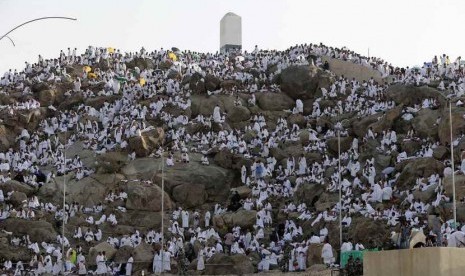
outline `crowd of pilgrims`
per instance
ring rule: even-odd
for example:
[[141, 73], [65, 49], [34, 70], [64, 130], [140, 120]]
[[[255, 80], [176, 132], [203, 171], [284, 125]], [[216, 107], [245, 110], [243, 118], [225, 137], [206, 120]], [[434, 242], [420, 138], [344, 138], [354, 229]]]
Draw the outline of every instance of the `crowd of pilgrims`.
[[[255, 93], [278, 93], [280, 87], [272, 82], [274, 76], [291, 65], [315, 65], [329, 70], [329, 64], [322, 61], [323, 56], [341, 59], [373, 68], [396, 83], [429, 84], [436, 80], [439, 90], [447, 90], [450, 96], [462, 95], [465, 87], [460, 57], [453, 63], [445, 54], [420, 68], [396, 68], [381, 59], [359, 55], [345, 48], [340, 49], [314, 44], [293, 46], [285, 51], [266, 51], [256, 48], [251, 52], [244, 52], [234, 58], [230, 55], [174, 51], [178, 58], [173, 62], [170, 49], [149, 52], [144, 49], [134, 53], [123, 53], [105, 48], [90, 47], [79, 56], [76, 49], [61, 52], [59, 59], [40, 59], [34, 64], [26, 63], [24, 71], [7, 71], [0, 80], [0, 94], [18, 92], [32, 96], [31, 85], [43, 82], [58, 83], [70, 78], [66, 66], [88, 66], [94, 68], [92, 77], [84, 70], [72, 79], [73, 87], [64, 94], [69, 97], [74, 93], [82, 93], [85, 99], [101, 96], [118, 96], [113, 102], [105, 102], [99, 109], [82, 104], [71, 110], [58, 110], [53, 106], [46, 107], [54, 111], [54, 116], [44, 119], [38, 128], [30, 132], [24, 128], [17, 138], [16, 146], [0, 153], [0, 184], [14, 179], [40, 189], [56, 176], [71, 173], [78, 181], [94, 173], [92, 169], [85, 166], [78, 156], [66, 156], [65, 149], [78, 141], [97, 155], [110, 151], [127, 151], [128, 139], [154, 129], [147, 120], [160, 120], [166, 127], [167, 139], [172, 141], [170, 148], [158, 147], [151, 155], [154, 159], [164, 156], [168, 167], [190, 161], [190, 153], [203, 153], [200, 163], [210, 165], [208, 154], [211, 148], [225, 149], [251, 160], [251, 166], [241, 168], [241, 182], [252, 190], [250, 198], [242, 199], [234, 192], [228, 205], [218, 203], [210, 210], [173, 210], [164, 238], [158, 228], [144, 232], [138, 231], [122, 236], [112, 236], [99, 229], [102, 224], [117, 225], [119, 212], [125, 212], [124, 201], [128, 195], [124, 190], [110, 191], [103, 202], [93, 206], [82, 206], [77, 202], [69, 203], [64, 208], [31, 196], [20, 208], [11, 206], [9, 199], [13, 192], [0, 192], [0, 219], [17, 218], [34, 221], [37, 209], [54, 214], [56, 221], [68, 221], [71, 216], [85, 215], [87, 227], [76, 227], [74, 235], [66, 237], [59, 235], [54, 243], [32, 242], [29, 237], [7, 232], [12, 246], [26, 246], [33, 255], [29, 264], [36, 274], [50, 273], [57, 275], [63, 268], [83, 274], [89, 273], [82, 245], [94, 245], [105, 240], [116, 248], [124, 246], [136, 247], [142, 243], [159, 244], [153, 258], [153, 272], [171, 271], [171, 261], [183, 254], [191, 261], [197, 258], [197, 270], [204, 270], [207, 260], [217, 253], [238, 254], [258, 252], [262, 259], [257, 270], [267, 270], [279, 267], [288, 271], [305, 270], [308, 246], [313, 243], [324, 243], [321, 256], [325, 264], [332, 265], [336, 259], [331, 245], [339, 241], [329, 241], [327, 225], [337, 223], [338, 213], [342, 209], [344, 229], [350, 227], [353, 216], [363, 216], [394, 227], [402, 216], [409, 228], [429, 231], [445, 242], [453, 233], [450, 221], [440, 224], [438, 229], [428, 229], [423, 217], [430, 207], [450, 200], [444, 195], [443, 178], [437, 174], [418, 179], [413, 190], [400, 190], [395, 186], [399, 174], [391, 167], [376, 171], [374, 157], [363, 161], [359, 157], [363, 145], [373, 138], [381, 142], [378, 151], [388, 153], [398, 152], [397, 163], [407, 159], [430, 156], [439, 143], [417, 137], [413, 129], [400, 138], [392, 128], [376, 134], [370, 127], [363, 138], [353, 140], [349, 150], [341, 152], [341, 179], [336, 169], [329, 179], [323, 176], [327, 170], [338, 166], [338, 157], [328, 151], [327, 140], [339, 136], [349, 135], [342, 122], [330, 127], [311, 125], [311, 120], [324, 115], [334, 117], [351, 112], [360, 118], [392, 109], [396, 103], [387, 99], [385, 92], [389, 85], [371, 79], [361, 82], [338, 75], [330, 87], [321, 89], [321, 97], [314, 101], [311, 114], [305, 115], [306, 127], [302, 128], [281, 117], [270, 126], [263, 114], [253, 115], [249, 124], [242, 129], [213, 131], [212, 125], [226, 122], [228, 114], [217, 105], [209, 115], [199, 115], [194, 118], [169, 113], [174, 108], [184, 110], [190, 107], [192, 91], [178, 80], [167, 77], [172, 70], [184, 76], [199, 74], [204, 78], [210, 74], [222, 80], [234, 80], [239, 84], [230, 90], [207, 91], [208, 95], [227, 94], [234, 98], [234, 105], [252, 106], [256, 104]], [[320, 213], [309, 206], [310, 202], [298, 202], [293, 196], [300, 185], [323, 185], [328, 192], [337, 192], [341, 184], [342, 201]], [[258, 211], [253, 229], [234, 227], [223, 237], [213, 228], [212, 217], [239, 208]], [[269, 153], [273, 149], [299, 140], [304, 130], [308, 135], [308, 143], [303, 147], [306, 153], [316, 152], [322, 154], [323, 162], [308, 162], [304, 154], [289, 157], [281, 164]], [[106, 258], [105, 252], [99, 252], [93, 272], [97, 274], [114, 273], [123, 267], [126, 275], [131, 275], [133, 260], [132, 255], [126, 264], [115, 264]], [[26, 101], [0, 107], [2, 114], [13, 115], [24, 110], [33, 110], [41, 107], [38, 101], [29, 96]], [[402, 113], [403, 120], [412, 120], [421, 109], [436, 109], [439, 105], [437, 98], [429, 98], [420, 105], [404, 106]], [[136, 58], [150, 59], [158, 67], [167, 61], [171, 62], [170, 70], [129, 68], [126, 64]], [[273, 203], [283, 199], [286, 203], [280, 212], [296, 214], [281, 223], [273, 222]], [[410, 156], [398, 146], [402, 140], [421, 140], [422, 149]], [[422, 202], [412, 196], [415, 190], [424, 191], [434, 186], [436, 198], [433, 202]], [[362, 250], [369, 246], [347, 238], [341, 246], [340, 251]], [[26, 266], [19, 260], [4, 260], [4, 270], [20, 272]], [[380, 202], [390, 202], [392, 198], [402, 199], [402, 203], [383, 210], [374, 207]], [[209, 131], [190, 134], [185, 129], [190, 124], [205, 125]], [[84, 79], [91, 84], [104, 84], [99, 92], [80, 88]], [[304, 109], [303, 102], [298, 98], [293, 109], [285, 111], [289, 114], [302, 114]], [[301, 225], [306, 221], [311, 221], [311, 226], [319, 230], [307, 235]], [[93, 66], [110, 61], [110, 70], [101, 70]], [[334, 105], [321, 108], [321, 102], [338, 98]], [[446, 161], [443, 176], [451, 175], [450, 161]], [[113, 211], [106, 207], [109, 202], [122, 202]], [[191, 247], [197, 240], [202, 246], [196, 255]], [[244, 134], [255, 132], [254, 138], [248, 140]], [[258, 76], [251, 75], [249, 68], [259, 72]], [[135, 153], [128, 152], [128, 159], [135, 159]], [[65, 134], [65, 143], [61, 141], [58, 134]], [[273, 66], [278, 69], [273, 73], [268, 69]], [[212, 238], [216, 240], [215, 244], [206, 243]], [[150, 105], [140, 104], [149, 99]]]

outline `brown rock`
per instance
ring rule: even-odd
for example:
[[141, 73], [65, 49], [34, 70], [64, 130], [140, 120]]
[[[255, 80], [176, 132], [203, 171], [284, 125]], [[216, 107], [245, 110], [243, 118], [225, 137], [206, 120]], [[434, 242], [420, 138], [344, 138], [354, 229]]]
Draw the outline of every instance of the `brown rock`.
[[412, 106], [415, 104], [421, 105], [424, 99], [428, 98], [432, 98], [437, 99], [443, 106], [446, 102], [445, 97], [436, 89], [426, 86], [418, 87], [411, 85], [396, 84], [391, 86], [386, 90], [386, 94], [388, 98], [394, 100], [398, 104], [405, 104], [405, 106]]
[[282, 71], [278, 79], [278, 83], [280, 83], [282, 91], [296, 101], [298, 99], [305, 100], [314, 98], [317, 94], [320, 95], [322, 91], [317, 91], [322, 87], [327, 88], [332, 81], [330, 75], [317, 68], [316, 66], [290, 66]]
[[[126, 190], [128, 197], [126, 204], [126, 208], [129, 210], [137, 210], [157, 212], [161, 211], [161, 199], [162, 191], [160, 187], [154, 184], [147, 184], [139, 182], [129, 181], [126, 185]], [[165, 191], [164, 198], [164, 207], [165, 211], [172, 209], [173, 205], [169, 196]]]
[[250, 260], [247, 256], [242, 254], [228, 255], [217, 253], [212, 256], [207, 262], [205, 273], [207, 275], [241, 275], [254, 273], [255, 269]]
[[442, 175], [444, 169], [444, 165], [440, 162], [432, 158], [417, 158], [415, 159], [406, 160], [396, 165], [396, 170], [402, 171], [400, 175], [396, 184], [398, 188], [404, 189], [406, 188], [410, 188], [414, 185], [417, 178], [420, 177], [428, 177], [432, 174], [438, 173], [438, 174]]
[[288, 110], [292, 109], [295, 104], [295, 103], [290, 97], [283, 93], [258, 93], [256, 96], [258, 106], [262, 109], [264, 110], [273, 111], [279, 111]]
[[[458, 137], [461, 133], [465, 131], [465, 119], [462, 117], [465, 112], [465, 108], [461, 107], [452, 107], [452, 127], [453, 137]], [[442, 113], [442, 118], [440, 123], [437, 128], [440, 142], [443, 144], [450, 144], [450, 121], [449, 110], [447, 107]]]
[[9, 232], [13, 232], [15, 236], [29, 235], [31, 242], [36, 242], [40, 243], [44, 241], [48, 243], [52, 242], [56, 242], [57, 233], [54, 229], [51, 224], [46, 221], [41, 221], [27, 220], [15, 218], [9, 218], [0, 222], [0, 228], [1, 228]]
[[92, 266], [96, 265], [95, 261], [97, 256], [99, 252], [101, 252], [105, 251], [107, 260], [108, 259], [112, 259], [115, 255], [117, 251], [113, 246], [106, 242], [102, 242], [95, 246], [90, 248], [88, 256], [86, 259], [86, 264]]
[[43, 90], [39, 92], [39, 101], [42, 107], [43, 106], [49, 106], [54, 104], [56, 97], [56, 91], [48, 89], [49, 90]]
[[257, 212], [254, 210], [249, 210], [251, 211], [241, 209], [235, 212], [229, 212], [222, 214], [222, 217], [224, 222], [226, 226], [230, 229], [235, 226], [239, 226], [243, 229], [252, 229], [254, 224], [256, 223], [256, 216]]
[[183, 207], [187, 208], [191, 208], [200, 206], [205, 203], [207, 198], [207, 194], [205, 190], [205, 186], [202, 184], [196, 184], [192, 183], [188, 184], [182, 184], [175, 187], [174, 186], [172, 194], [174, 200], [182, 204]]
[[[456, 173], [455, 178], [456, 199], [458, 201], [464, 198], [465, 196], [465, 175], [457, 174]], [[453, 187], [452, 176], [447, 176], [446, 178], [445, 176], [443, 183], [445, 191], [445, 195], [451, 198], [452, 201], [453, 189]]]
[[431, 138], [436, 140], [438, 135], [438, 127], [435, 126], [437, 118], [440, 117], [440, 113], [438, 110], [426, 109], [421, 109], [415, 116], [412, 120], [412, 126], [416, 132], [419, 137], [424, 138]]
[[23, 192], [19, 192], [15, 191], [10, 197], [9, 201], [14, 207], [18, 207], [23, 205], [23, 204], [27, 202], [27, 198], [26, 194], [22, 193]]
[[226, 111], [228, 112], [227, 119], [232, 123], [236, 123], [249, 120], [251, 115], [249, 110], [246, 107], [242, 106], [235, 106]]
[[370, 240], [377, 246], [381, 246], [387, 242], [389, 242], [390, 234], [390, 230], [388, 226], [384, 223], [379, 223], [379, 221], [374, 220], [370, 218], [360, 217], [356, 217], [352, 219], [351, 227], [349, 229], [349, 235], [356, 242], [358, 241], [365, 245], [369, 244]]

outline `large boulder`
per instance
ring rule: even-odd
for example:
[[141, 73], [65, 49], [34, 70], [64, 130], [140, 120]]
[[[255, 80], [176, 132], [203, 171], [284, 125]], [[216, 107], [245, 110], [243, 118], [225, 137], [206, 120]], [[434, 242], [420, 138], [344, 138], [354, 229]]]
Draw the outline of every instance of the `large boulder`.
[[428, 177], [432, 174], [436, 174], [442, 175], [444, 170], [444, 164], [438, 161], [433, 158], [416, 158], [414, 159], [406, 160], [396, 165], [396, 171], [402, 171], [396, 183], [398, 188], [405, 189], [405, 188], [409, 189], [415, 185], [416, 179], [420, 177]]
[[[461, 175], [456, 174], [455, 177], [455, 184], [456, 200], [459, 201], [465, 197], [465, 175]], [[445, 191], [445, 195], [451, 198], [452, 200], [453, 192], [453, 187], [452, 176], [446, 176], [443, 182]]]
[[[349, 150], [352, 144], [353, 137], [340, 137], [340, 146], [341, 153], [343, 153]], [[339, 139], [336, 137], [332, 137], [327, 140], [327, 144], [329, 149], [334, 153], [337, 154], [338, 152], [338, 141]]]
[[39, 92], [39, 101], [42, 107], [43, 106], [49, 106], [54, 104], [56, 97], [56, 92], [55, 90], [47, 89], [48, 90], [43, 90]]
[[[452, 134], [454, 138], [460, 135], [465, 132], [465, 118], [462, 116], [465, 112], [465, 107], [452, 107]], [[440, 142], [444, 145], [450, 143], [450, 126], [451, 128], [450, 121], [449, 110], [448, 108], [442, 111], [442, 119], [437, 128], [438, 133]]]
[[128, 141], [129, 149], [135, 152], [137, 157], [145, 157], [149, 155], [153, 151], [154, 151], [157, 146], [161, 145], [165, 137], [164, 132], [162, 128], [157, 128], [150, 131], [145, 132], [140, 136], [131, 137]]
[[103, 202], [107, 194], [110, 190], [115, 190], [119, 182], [124, 179], [124, 176], [117, 174], [93, 174], [80, 180], [72, 179], [68, 174], [65, 181], [65, 176], [60, 176], [40, 188], [38, 194], [40, 197], [56, 204], [62, 203], [63, 188], [65, 182], [66, 184], [66, 189], [67, 201], [72, 202], [79, 202], [81, 205], [89, 207], [94, 206], [101, 202]]
[[338, 203], [339, 199], [339, 198], [338, 194], [334, 193], [331, 193], [323, 192], [317, 199], [315, 203], [315, 209], [320, 212], [324, 211], [328, 208], [332, 208], [334, 205]]
[[236, 123], [249, 120], [251, 115], [250, 111], [245, 107], [243, 106], [235, 106], [226, 111], [228, 112], [227, 119], [232, 123]]
[[[200, 164], [199, 162], [192, 162], [188, 164], [184, 164], [181, 166], [177, 165], [166, 170], [165, 179], [167, 186], [173, 188], [178, 185], [187, 183], [203, 184], [207, 195], [207, 202], [224, 202], [228, 197], [230, 188], [234, 178], [234, 174], [232, 171], [224, 169], [214, 165], [205, 166]], [[156, 175], [157, 179], [159, 179], [160, 175]], [[171, 189], [171, 194], [174, 192]]]
[[144, 138], [143, 136], [134, 136], [136, 137], [132, 137], [128, 140], [129, 150], [135, 152], [137, 157], [144, 157], [148, 156], [151, 152], [151, 149], [150, 149], [148, 144]]
[[375, 122], [370, 125], [371, 128], [372, 126], [373, 131], [377, 133], [381, 133], [385, 130], [391, 129], [392, 128], [397, 131], [395, 127], [395, 126], [399, 125], [397, 119], [402, 115], [403, 105], [398, 105], [398, 106], [385, 112], [382, 117], [381, 117]]
[[15, 191], [15, 192], [12, 193], [9, 199], [9, 201], [14, 207], [18, 207], [23, 205], [23, 204], [27, 202], [27, 197], [25, 193]]
[[207, 91], [214, 91], [219, 89], [220, 88], [221, 80], [217, 77], [213, 75], [209, 74], [205, 77], [205, 87]]
[[419, 137], [424, 138], [428, 138], [436, 140], [438, 135], [438, 128], [433, 126], [437, 125], [436, 124], [436, 120], [440, 117], [440, 112], [437, 110], [427, 109], [423, 109], [416, 113], [415, 117], [412, 121], [412, 126], [416, 132]]
[[[323, 260], [321, 256], [323, 246], [322, 242], [321, 244], [311, 244], [308, 246], [307, 253], [307, 258], [306, 263], [307, 261], [307, 267], [309, 267], [320, 264], [323, 264]], [[333, 250], [333, 255], [336, 256], [338, 256], [337, 255], [334, 249]]]
[[2, 189], [4, 194], [14, 191], [23, 193], [27, 195], [28, 196], [32, 196], [35, 190], [30, 186], [26, 184], [14, 180], [10, 180], [6, 182], [1, 184], [0, 185], [1, 189]]
[[161, 212], [146, 211], [138, 210], [131, 210], [127, 209], [126, 212], [122, 212], [118, 213], [118, 217], [117, 217], [119, 226], [120, 225], [133, 226], [138, 228], [138, 229], [142, 228], [149, 229], [158, 229], [161, 225]]
[[370, 241], [376, 245], [381, 246], [388, 242], [390, 237], [390, 228], [384, 223], [378, 223], [380, 222], [372, 219], [373, 218], [358, 217], [354, 217], [348, 232], [349, 236], [353, 238], [354, 242], [360, 242], [365, 245], [370, 244]]
[[14, 144], [15, 140], [16, 137], [14, 133], [8, 129], [5, 125], [0, 125], [0, 150], [2, 151], [6, 151]]
[[323, 185], [317, 184], [310, 184], [302, 183], [304, 184], [300, 184], [294, 195], [299, 202], [303, 202], [304, 203], [309, 207], [313, 207], [315, 203], [319, 200], [320, 195], [325, 192], [325, 188]]
[[97, 157], [97, 171], [101, 173], [116, 173], [120, 172], [123, 167], [128, 163], [128, 155], [122, 152], [107, 152], [103, 154], [102, 154]]
[[254, 273], [255, 269], [251, 261], [248, 256], [242, 254], [228, 255], [217, 253], [212, 256], [207, 262], [205, 273], [207, 275], [241, 275]]
[[215, 155], [214, 162], [219, 166], [226, 169], [237, 169], [237, 170], [241, 169], [242, 165], [247, 165], [245, 166], [251, 165], [252, 160], [245, 159], [243, 155], [232, 153], [230, 152], [232, 151], [224, 150], [220, 150], [222, 151], [218, 151]]
[[294, 107], [295, 103], [289, 96], [283, 93], [258, 93], [256, 96], [258, 106], [263, 110], [271, 111], [275, 111], [290, 110]]
[[418, 86], [410, 85], [397, 84], [389, 86], [386, 91], [387, 99], [394, 100], [396, 104], [403, 104], [406, 106], [412, 106], [415, 104], [421, 105], [424, 99], [434, 98], [438, 100], [441, 105], [445, 104], [446, 100], [439, 90], [426, 86], [416, 87]]
[[256, 223], [256, 216], [257, 212], [254, 210], [244, 210], [242, 209], [235, 212], [228, 212], [221, 215], [222, 218], [227, 227], [230, 229], [235, 226], [240, 226], [242, 230], [243, 229], [252, 229], [254, 224]]
[[180, 203], [183, 207], [188, 208], [198, 207], [205, 203], [208, 196], [205, 190], [205, 185], [196, 183], [186, 183], [174, 187], [172, 194], [175, 201]]
[[89, 253], [86, 259], [86, 263], [91, 266], [95, 266], [96, 264], [95, 260], [99, 252], [103, 252], [104, 250], [107, 259], [112, 259], [115, 255], [117, 251], [113, 246], [106, 242], [102, 242], [93, 247], [90, 248]]
[[190, 89], [192, 90], [194, 94], [203, 94], [206, 92], [205, 83], [203, 77], [200, 73], [196, 72], [193, 74], [184, 76], [182, 83], [182, 85], [184, 85], [188, 84]]
[[326, 72], [324, 72], [315, 66], [290, 66], [282, 71], [277, 82], [281, 84], [281, 90], [290, 97], [295, 100], [299, 99], [304, 100], [315, 98], [316, 94], [322, 92], [317, 90], [323, 88], [321, 87], [327, 88], [331, 84], [332, 80], [331, 76]]
[[155, 69], [155, 65], [151, 59], [147, 59], [139, 57], [136, 57], [131, 60], [132, 61], [126, 62], [127, 69], [128, 68], [132, 68], [137, 67], [142, 70], [147, 69]]
[[37, 243], [46, 242], [56, 242], [57, 233], [53, 227], [49, 222], [41, 220], [27, 220], [15, 218], [10, 218], [0, 222], [0, 228], [5, 230], [9, 232], [13, 232], [15, 236], [29, 235], [31, 242], [39, 242]]
[[[126, 203], [126, 208], [129, 210], [136, 210], [157, 212], [161, 211], [162, 206], [162, 201], [161, 199], [163, 191], [158, 185], [154, 184], [149, 184], [142, 182], [132, 181], [126, 182], [126, 190], [128, 197]], [[168, 210], [172, 209], [173, 205], [171, 200], [168, 194], [164, 191], [164, 209]]]

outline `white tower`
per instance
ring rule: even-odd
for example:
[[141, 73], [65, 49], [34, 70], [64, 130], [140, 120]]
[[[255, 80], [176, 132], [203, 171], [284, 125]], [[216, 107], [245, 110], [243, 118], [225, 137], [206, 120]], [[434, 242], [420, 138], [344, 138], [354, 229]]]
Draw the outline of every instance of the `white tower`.
[[234, 49], [241, 50], [242, 46], [242, 30], [241, 17], [231, 12], [229, 12], [221, 19], [220, 24], [220, 52], [224, 53]]

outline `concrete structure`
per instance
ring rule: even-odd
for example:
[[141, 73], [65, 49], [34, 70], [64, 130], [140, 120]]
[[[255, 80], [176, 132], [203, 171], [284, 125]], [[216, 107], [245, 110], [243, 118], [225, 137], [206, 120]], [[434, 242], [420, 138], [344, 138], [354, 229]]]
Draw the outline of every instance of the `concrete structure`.
[[363, 264], [365, 276], [409, 276], [413, 275], [430, 276], [454, 276], [465, 275], [465, 248], [439, 247], [432, 247], [428, 248], [422, 248], [373, 252], [367, 252], [364, 256]]
[[242, 26], [241, 17], [231, 12], [229, 12], [221, 19], [220, 24], [220, 50], [222, 53], [227, 52], [233, 49], [241, 50], [242, 46]]

